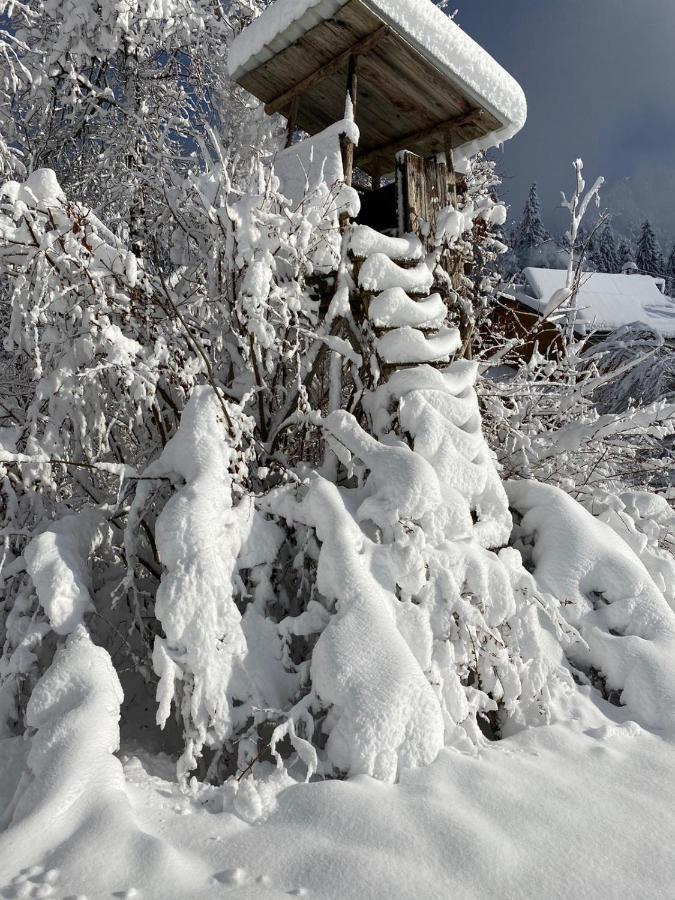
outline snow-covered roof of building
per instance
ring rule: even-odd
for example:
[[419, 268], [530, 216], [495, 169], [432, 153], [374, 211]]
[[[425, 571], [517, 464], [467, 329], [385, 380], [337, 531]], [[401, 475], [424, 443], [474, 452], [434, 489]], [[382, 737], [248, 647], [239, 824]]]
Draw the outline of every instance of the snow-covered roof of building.
[[[495, 60], [430, 0], [277, 0], [237, 36], [230, 49], [229, 68], [234, 79], [265, 102], [269, 111], [288, 112], [291, 103], [274, 104], [307, 79], [313, 82], [304, 92], [297, 124], [312, 135], [343, 116], [349, 51], [377, 35], [377, 39], [359, 59], [359, 111], [356, 118], [361, 132], [360, 155], [367, 159], [364, 168], [383, 165], [373, 152], [385, 147], [393, 159], [390, 144], [398, 139], [410, 139], [400, 146], [425, 155], [444, 150], [444, 135], [457, 120], [453, 143], [459, 159], [509, 139], [523, 127], [527, 112], [525, 97], [519, 85]], [[344, 54], [344, 64], [327, 77], [325, 67]], [[418, 132], [437, 128], [437, 135], [420, 139]]]
[[[583, 275], [580, 289], [577, 296], [577, 312], [575, 330], [580, 333], [592, 331], [612, 331], [622, 326], [638, 322], [646, 325], [667, 338], [675, 338], [675, 301], [663, 295], [659, 289], [659, 279], [644, 275], [591, 273]], [[529, 267], [522, 271], [526, 282], [525, 288], [517, 288], [512, 295], [522, 304], [540, 313], [546, 310], [554, 294], [566, 287], [566, 270], [533, 268]]]

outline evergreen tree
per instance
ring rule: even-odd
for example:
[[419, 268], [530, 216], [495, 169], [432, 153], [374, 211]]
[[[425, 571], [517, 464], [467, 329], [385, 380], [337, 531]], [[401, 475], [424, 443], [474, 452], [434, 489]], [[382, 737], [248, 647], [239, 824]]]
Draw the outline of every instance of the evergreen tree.
[[541, 211], [536, 182], [530, 188], [527, 201], [520, 221], [516, 230], [514, 249], [517, 255], [521, 267], [527, 266], [534, 251], [550, 238], [541, 218]]
[[617, 246], [615, 237], [609, 221], [605, 221], [596, 234], [593, 242], [592, 253], [592, 260], [598, 272], [613, 274], [620, 272], [621, 268]]
[[663, 275], [664, 267], [663, 254], [660, 246], [649, 220], [644, 221], [637, 247], [636, 262], [639, 269], [642, 273], [655, 276]]
[[618, 259], [619, 271], [623, 271], [624, 267], [630, 264], [635, 264], [635, 254], [630, 244], [626, 239], [622, 239], [619, 245], [618, 252]]
[[665, 273], [666, 281], [666, 288], [667, 294], [671, 297], [675, 296], [675, 244], [672, 249], [666, 265]]

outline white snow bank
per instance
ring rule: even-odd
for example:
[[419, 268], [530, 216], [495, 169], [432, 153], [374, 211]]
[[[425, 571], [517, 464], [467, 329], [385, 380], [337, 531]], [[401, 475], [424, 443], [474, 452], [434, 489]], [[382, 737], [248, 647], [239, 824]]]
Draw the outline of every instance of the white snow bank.
[[585, 505], [593, 515], [605, 522], [622, 538], [643, 563], [657, 586], [671, 607], [675, 610], [675, 558], [666, 548], [666, 544], [675, 544], [675, 512], [663, 496], [641, 491], [627, 491], [619, 494], [596, 491], [585, 501]]
[[384, 334], [376, 339], [376, 346], [379, 356], [385, 363], [394, 364], [442, 362], [448, 362], [451, 356], [461, 348], [461, 338], [456, 328], [442, 328], [433, 336], [425, 336], [422, 332], [410, 327], [401, 327]]
[[27, 570], [35, 586], [40, 602], [54, 631], [61, 635], [69, 634], [77, 625], [82, 623], [84, 614], [93, 608], [89, 590], [89, 561], [92, 554], [109, 536], [109, 527], [101, 515], [86, 511], [79, 514], [67, 516], [51, 525], [29, 543], [24, 552]]
[[364, 290], [374, 292], [381, 292], [398, 286], [409, 293], [420, 294], [428, 293], [433, 283], [433, 274], [425, 262], [421, 262], [415, 267], [410, 269], [402, 268], [383, 253], [375, 253], [366, 260], [359, 271], [359, 286]]
[[[44, 872], [57, 865], [61, 875], [54, 896], [121, 897], [133, 884], [140, 900], [207, 900], [225, 893], [241, 900], [288, 900], [289, 896], [326, 900], [392, 900], [509, 897], [536, 900], [575, 896], [590, 900], [631, 897], [668, 898], [675, 876], [673, 807], [675, 803], [675, 747], [629, 723], [607, 719], [599, 712], [578, 731], [566, 726], [538, 728], [486, 748], [476, 756], [443, 750], [433, 766], [404, 773], [400, 785], [382, 785], [366, 777], [290, 787], [278, 797], [276, 808], [261, 825], [249, 826], [235, 812], [232, 789], [203, 786], [194, 794], [182, 792], [172, 779], [170, 760], [130, 756], [126, 760], [127, 792], [142, 830], [162, 843], [163, 855], [142, 855], [137, 831], [110, 833], [104, 819], [92, 820], [89, 835], [80, 832], [67, 851], [58, 849], [46, 862], [43, 840], [36, 846], [27, 840], [20, 858], [4, 852], [0, 860], [0, 882], [9, 888], [23, 866], [42, 863]], [[55, 824], [46, 819], [39, 827], [41, 835], [55, 836]], [[261, 793], [266, 780], [255, 774], [249, 793]]]
[[541, 588], [566, 603], [562, 611], [588, 644], [588, 651], [575, 644], [572, 657], [582, 666], [595, 668], [605, 677], [608, 688], [621, 691], [621, 699], [634, 717], [650, 726], [675, 733], [675, 615], [640, 560], [606, 523], [597, 520], [578, 503], [558, 488], [531, 481], [515, 481], [506, 484], [510, 504], [524, 517], [514, 531], [517, 546], [531, 544], [535, 579]]
[[[514, 136], [525, 124], [527, 113], [525, 96], [517, 82], [484, 50], [430, 0], [363, 0], [365, 6], [400, 33], [412, 46], [439, 69], [459, 88], [479, 105], [491, 111], [503, 124], [497, 131], [477, 140], [466, 143], [456, 149], [457, 156], [471, 157], [480, 150], [495, 146]], [[278, 0], [243, 30], [230, 47], [228, 62], [230, 74], [236, 79], [260, 65], [297, 40], [306, 32], [321, 22], [332, 17], [349, 0]]]
[[393, 413], [398, 416], [402, 432], [412, 435], [414, 451], [433, 467], [441, 487], [444, 505], [451, 524], [450, 531], [455, 539], [472, 537], [485, 547], [497, 547], [507, 542], [511, 531], [511, 522], [506, 495], [497, 472], [493, 456], [484, 438], [477, 396], [474, 387], [477, 374], [476, 363], [458, 360], [442, 372], [426, 365], [397, 372], [363, 402], [370, 414], [376, 434], [385, 435], [389, 430]]
[[2, 195], [7, 196], [12, 202], [23, 204], [28, 208], [35, 208], [45, 212], [52, 206], [61, 206], [66, 197], [60, 186], [53, 170], [44, 168], [36, 170], [29, 175], [23, 183], [12, 181], [6, 182], [2, 187]]
[[408, 326], [412, 327], [433, 329], [440, 328], [443, 324], [447, 315], [447, 309], [440, 295], [435, 293], [423, 301], [415, 301], [408, 296], [402, 288], [392, 288], [380, 294], [371, 301], [368, 310], [368, 317], [375, 327], [382, 327], [387, 328]]
[[[444, 727], [440, 705], [420, 665], [398, 629], [395, 614], [396, 599], [393, 582], [383, 584], [375, 560], [380, 551], [377, 545], [366, 537], [335, 485], [317, 477], [299, 506], [286, 494], [294, 520], [313, 526], [322, 545], [317, 571], [317, 585], [322, 595], [337, 602], [337, 611], [319, 638], [312, 657], [311, 676], [313, 691], [324, 703], [332, 706], [325, 728], [330, 731], [326, 748], [327, 757], [338, 769], [352, 775], [367, 774], [384, 781], [393, 782], [402, 768], [426, 765], [434, 760], [443, 745]], [[330, 426], [344, 440], [357, 439], [359, 428], [346, 413], [335, 413]], [[408, 514], [419, 514], [428, 502], [424, 497], [413, 497], [408, 484], [402, 506]], [[378, 515], [374, 502], [359, 512], [362, 517]], [[380, 511], [388, 522], [397, 511], [385, 507]], [[390, 474], [405, 472], [401, 459], [398, 466], [389, 467]], [[377, 442], [370, 437], [369, 452], [378, 453]], [[283, 496], [274, 504], [283, 515]], [[407, 460], [414, 466], [414, 455], [408, 451]]]
[[[189, 891], [189, 885], [167, 847], [139, 829], [125, 790], [124, 770], [114, 754], [119, 745], [119, 709], [124, 695], [107, 651], [92, 644], [84, 626], [79, 625], [57, 652], [51, 666], [33, 690], [27, 709], [27, 725], [34, 730], [25, 769], [6, 814], [12, 824], [0, 837], [0, 882], [12, 897], [62, 897], [83, 890], [93, 878], [107, 877], [122, 897], [131, 886], [130, 871], [138, 879], [146, 868], [170, 880], [177, 893]], [[71, 867], [67, 888], [63, 880], [63, 869]]]

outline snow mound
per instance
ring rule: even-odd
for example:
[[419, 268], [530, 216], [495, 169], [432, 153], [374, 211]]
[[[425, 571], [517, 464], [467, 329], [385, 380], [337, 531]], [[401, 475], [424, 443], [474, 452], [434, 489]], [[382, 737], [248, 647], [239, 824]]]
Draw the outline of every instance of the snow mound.
[[353, 256], [358, 259], [365, 259], [376, 253], [382, 253], [394, 260], [402, 261], [407, 260], [421, 260], [424, 256], [424, 248], [418, 237], [412, 233], [401, 237], [395, 237], [383, 234], [367, 226], [355, 224], [350, 228], [349, 248]]
[[313, 191], [322, 183], [326, 184], [332, 194], [333, 202], [338, 213], [348, 213], [352, 218], [359, 214], [360, 202], [356, 191], [344, 184], [344, 173], [340, 143], [340, 136], [345, 135], [357, 146], [359, 141], [359, 131], [352, 119], [344, 119], [335, 123], [323, 131], [279, 152], [274, 159], [274, 173], [279, 178], [281, 191], [296, 207]]
[[24, 552], [27, 570], [36, 588], [40, 602], [54, 631], [61, 635], [70, 634], [78, 624], [82, 624], [84, 614], [93, 608], [88, 586], [89, 579], [88, 570], [90, 556], [106, 539], [109, 533], [109, 527], [101, 515], [92, 511], [65, 517], [51, 525], [29, 543]]
[[607, 524], [595, 518], [578, 503], [558, 488], [531, 481], [517, 481], [506, 484], [510, 504], [524, 517], [514, 531], [517, 546], [530, 544], [535, 578], [541, 588], [565, 602], [564, 613], [586, 642], [587, 650], [576, 644], [571, 653], [580, 666], [598, 670], [610, 689], [621, 691], [621, 700], [638, 720], [653, 728], [675, 732], [675, 615], [640, 560]]
[[484, 438], [477, 396], [474, 387], [477, 374], [477, 364], [459, 360], [442, 372], [426, 365], [394, 373], [387, 383], [378, 388], [365, 402], [371, 416], [376, 433], [384, 436], [390, 427], [393, 413], [398, 415], [402, 430], [412, 436], [414, 451], [432, 466], [441, 487], [443, 501], [456, 538], [471, 536], [483, 546], [496, 547], [507, 543], [511, 529], [511, 517], [508, 510], [508, 502], [491, 453]]
[[[178, 854], [170, 855], [166, 846], [140, 829], [126, 793], [124, 771], [114, 754], [119, 746], [119, 714], [123, 693], [108, 652], [93, 644], [84, 626], [78, 625], [55, 655], [52, 664], [33, 690], [27, 709], [27, 725], [36, 732], [32, 736], [25, 769], [6, 814], [10, 827], [0, 835], [0, 882], [13, 892], [2, 896], [23, 897], [52, 897], [69, 895], [82, 884], [103, 877], [110, 878], [121, 896], [128, 896], [129, 879], [142, 877], [144, 869], [170, 878], [176, 891], [188, 892], [189, 884], [182, 872]], [[63, 883], [63, 870], [70, 870], [67, 891]], [[49, 866], [35, 864], [49, 858]]]
[[394, 364], [440, 362], [448, 362], [451, 356], [461, 348], [461, 338], [459, 332], [456, 328], [440, 328], [437, 334], [427, 337], [421, 332], [411, 327], [406, 326], [391, 331], [377, 338], [376, 343], [378, 354], [385, 363]]
[[408, 326], [412, 327], [432, 329], [440, 328], [443, 324], [447, 315], [447, 309], [440, 295], [435, 293], [423, 301], [416, 301], [411, 299], [402, 288], [390, 288], [379, 295], [369, 304], [368, 317], [375, 327], [387, 328]]
[[421, 262], [414, 268], [405, 270], [383, 253], [375, 253], [362, 264], [359, 273], [359, 285], [363, 290], [373, 292], [381, 292], [392, 288], [399, 287], [409, 293], [422, 294], [428, 293], [433, 283], [433, 273], [425, 262]]

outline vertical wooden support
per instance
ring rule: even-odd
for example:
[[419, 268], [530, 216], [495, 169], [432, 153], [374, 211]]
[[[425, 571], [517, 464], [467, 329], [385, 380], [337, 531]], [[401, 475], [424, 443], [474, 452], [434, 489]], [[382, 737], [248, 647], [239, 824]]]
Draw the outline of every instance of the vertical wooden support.
[[[348, 74], [347, 77], [347, 93], [351, 106], [351, 113], [355, 122], [358, 96], [358, 56], [353, 54], [349, 58]], [[340, 140], [345, 184], [351, 187], [353, 178], [354, 156], [354, 145], [351, 139], [346, 135], [340, 135]]]
[[297, 122], [301, 99], [301, 95], [296, 95], [291, 101], [287, 122], [287, 133], [285, 145], [285, 149], [292, 145], [295, 131], [297, 127]]
[[446, 132], [444, 136], [444, 148], [448, 177], [448, 184], [449, 196], [455, 209], [458, 201], [457, 193], [456, 178], [452, 141], [452, 133]]
[[439, 210], [448, 205], [447, 175], [446, 166], [431, 159], [426, 160], [405, 150], [397, 155], [397, 178], [399, 205], [399, 229], [401, 234], [408, 232], [415, 233], [429, 250], [433, 249], [431, 242]]

